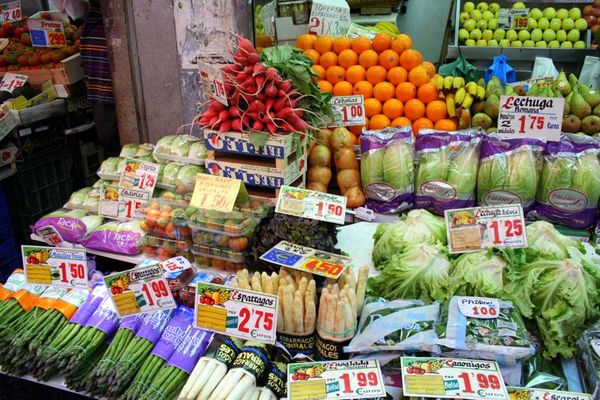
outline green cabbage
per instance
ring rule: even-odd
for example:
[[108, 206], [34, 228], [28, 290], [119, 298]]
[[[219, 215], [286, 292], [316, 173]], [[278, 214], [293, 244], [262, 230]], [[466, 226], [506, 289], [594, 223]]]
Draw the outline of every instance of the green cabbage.
[[412, 187], [413, 181], [413, 153], [411, 143], [399, 141], [393, 141], [386, 146], [383, 156], [383, 166], [382, 170], [383, 174], [383, 181], [396, 189], [402, 189]]
[[361, 180], [363, 187], [367, 187], [367, 185], [378, 182], [384, 182], [384, 177], [383, 173], [384, 167], [384, 154], [385, 150], [381, 148], [362, 153], [360, 162], [361, 170]]
[[158, 142], [157, 142], [155, 150], [157, 153], [170, 154], [171, 152], [171, 146], [176, 137], [178, 136], [174, 135], [170, 135], [162, 137]]
[[207, 150], [204, 142], [203, 141], [199, 141], [192, 144], [188, 155], [189, 157], [190, 158], [198, 160], [202, 160], [206, 158], [206, 154]]
[[184, 165], [179, 171], [175, 183], [177, 185], [181, 185], [190, 190], [194, 187], [196, 180], [196, 176], [204, 172], [204, 168], [194, 165]]
[[139, 145], [135, 143], [130, 143], [124, 145], [121, 150], [119, 157], [125, 158], [126, 157], [135, 157], [139, 147]]
[[463, 254], [453, 261], [452, 277], [449, 290], [451, 295], [467, 296], [496, 297], [506, 298], [504, 290], [504, 285], [505, 281], [504, 276], [508, 264], [501, 256], [497, 255], [492, 251], [482, 251]]
[[177, 176], [180, 170], [184, 165], [184, 164], [172, 162], [166, 165], [163, 170], [163, 176], [160, 182], [164, 184], [171, 185], [175, 185], [176, 183]]

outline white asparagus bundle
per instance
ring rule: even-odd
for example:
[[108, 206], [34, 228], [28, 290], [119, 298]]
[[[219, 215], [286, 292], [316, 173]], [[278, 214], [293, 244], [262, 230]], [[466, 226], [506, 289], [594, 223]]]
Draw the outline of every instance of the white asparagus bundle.
[[352, 288], [352, 285], [346, 280], [344, 283], [345, 287], [341, 288], [339, 284], [328, 285], [323, 289], [320, 300], [317, 329], [321, 337], [341, 340], [353, 337], [356, 327], [356, 294]]
[[[365, 265], [359, 268], [358, 273], [358, 279], [355, 278], [355, 274], [351, 267], [348, 267], [340, 276], [337, 282], [339, 288], [348, 290], [348, 297], [351, 302], [352, 311], [355, 320], [360, 315], [364, 301], [369, 267]], [[350, 294], [351, 291], [354, 294]]]

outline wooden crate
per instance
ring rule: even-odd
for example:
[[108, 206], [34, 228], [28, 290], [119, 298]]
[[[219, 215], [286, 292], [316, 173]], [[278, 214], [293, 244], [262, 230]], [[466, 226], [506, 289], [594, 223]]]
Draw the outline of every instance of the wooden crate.
[[351, 9], [351, 13], [359, 13], [363, 15], [377, 14], [378, 15], [384, 14], [388, 14], [392, 13], [399, 3], [399, 0], [346, 0]]
[[306, 135], [302, 136], [298, 134], [280, 135], [270, 135], [264, 143], [258, 147], [253, 144], [248, 133], [236, 132], [221, 132], [206, 130], [204, 133], [205, 143], [208, 150], [218, 152], [262, 157], [267, 158], [286, 158], [295, 152], [298, 145], [303, 146], [307, 143]]
[[[9, 72], [28, 76], [28, 82], [34, 87], [41, 87], [43, 83], [49, 80], [52, 80], [54, 84], [65, 85], [71, 85], [80, 81], [85, 77], [80, 53], [77, 53], [61, 61], [59, 67], [48, 69], [28, 70], [8, 71]], [[7, 71], [0, 71], [0, 77], [3, 77]]]

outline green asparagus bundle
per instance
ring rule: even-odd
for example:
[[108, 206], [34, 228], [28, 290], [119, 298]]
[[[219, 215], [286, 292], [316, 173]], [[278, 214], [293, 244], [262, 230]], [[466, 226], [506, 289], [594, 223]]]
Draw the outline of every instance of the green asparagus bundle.
[[3, 306], [0, 310], [0, 337], [3, 337], [6, 332], [10, 332], [14, 327], [14, 323], [16, 320], [34, 307], [37, 300], [41, 294], [46, 288], [45, 286], [25, 284], [22, 288], [17, 291], [9, 298], [3, 302]]
[[104, 355], [107, 349], [107, 344], [103, 344], [98, 348], [89, 356], [86, 359], [75, 371], [65, 378], [65, 383], [68, 388], [75, 391], [85, 391], [91, 383], [93, 372]]

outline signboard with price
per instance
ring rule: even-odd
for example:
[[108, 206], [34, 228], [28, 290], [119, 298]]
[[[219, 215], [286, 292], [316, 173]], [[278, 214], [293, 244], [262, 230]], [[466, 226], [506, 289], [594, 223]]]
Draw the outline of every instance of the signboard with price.
[[121, 188], [132, 189], [149, 192], [150, 196], [151, 196], [156, 185], [159, 171], [161, 165], [128, 158], [125, 164], [124, 169], [121, 174], [119, 185]]
[[203, 82], [204, 93], [218, 101], [227, 107], [228, 103], [225, 87], [225, 83], [222, 70], [218, 67], [204, 62], [198, 62], [200, 78]]
[[547, 400], [551, 399], [586, 400], [592, 400], [592, 396], [590, 394], [550, 390], [544, 389], [528, 388], [508, 387], [507, 389], [512, 398], [520, 400]]
[[110, 297], [118, 313], [121, 318], [130, 315], [145, 313], [162, 310], [176, 309], [177, 305], [169, 288], [166, 280], [163, 275], [163, 269], [157, 264], [153, 264], [148, 266], [139, 267], [107, 276], [103, 278]]
[[351, 258], [302, 246], [285, 241], [282, 241], [262, 255], [259, 259], [278, 265], [311, 273], [329, 278], [336, 279], [339, 277], [346, 267], [350, 265]]
[[33, 46], [40, 47], [62, 47], [66, 46], [66, 38], [62, 22], [60, 21], [43, 20], [33, 19], [27, 19], [29, 32]]
[[197, 175], [193, 194], [190, 203], [193, 207], [217, 211], [228, 212], [232, 211], [237, 197], [241, 190], [245, 193], [246, 189], [241, 180], [214, 175], [202, 174]]
[[165, 273], [172, 273], [186, 270], [192, 268], [191, 264], [185, 257], [179, 256], [174, 257], [161, 262], [159, 265], [162, 267]]
[[491, 399], [500, 400], [510, 400], [498, 364], [492, 361], [427, 357], [401, 357], [403, 392], [404, 396], [409, 396], [435, 398], [453, 398], [487, 400]]
[[342, 0], [313, 0], [309, 22], [309, 28], [308, 33], [319, 36], [325, 35], [334, 36], [345, 36], [351, 24], [350, 9], [346, 1]]
[[522, 205], [504, 205], [489, 207], [479, 207], [449, 210], [445, 210], [445, 220], [447, 229], [448, 245], [451, 254], [485, 250], [491, 247], [508, 247], [519, 248], [526, 247], [527, 243]]
[[24, 75], [7, 72], [4, 76], [0, 82], [0, 91], [6, 91], [12, 93], [17, 87], [21, 87], [27, 82], [28, 76]]
[[22, 18], [21, 4], [20, 0], [15, 1], [11, 1], [0, 5], [0, 23], [9, 22], [13, 22], [20, 21]]
[[364, 99], [363, 95], [354, 95], [350, 96], [335, 96], [331, 98], [331, 102], [333, 114], [333, 121], [329, 126], [360, 126], [365, 124], [365, 116]]
[[346, 208], [346, 197], [289, 186], [281, 186], [277, 201], [275, 212], [300, 217], [330, 222], [343, 225], [345, 220]]
[[195, 326], [210, 331], [249, 340], [256, 340], [275, 345], [276, 337], [278, 297], [258, 292], [235, 289], [220, 285], [198, 282], [196, 288], [195, 311]]
[[498, 19], [498, 29], [502, 29], [506, 30], [515, 29], [515, 30], [526, 29], [528, 25], [528, 18], [529, 10], [528, 8], [518, 9], [506, 9], [504, 8], [499, 10]]
[[559, 141], [562, 127], [562, 119], [564, 108], [564, 98], [514, 96], [509, 96], [503, 95], [500, 99], [500, 106], [498, 118], [498, 126], [497, 133], [499, 137], [514, 138], [535, 138], [550, 141]]
[[290, 400], [337, 399], [362, 399], [385, 398], [386, 394], [383, 378], [378, 360], [370, 359], [362, 360], [358, 360], [295, 363], [288, 364], [288, 392]]
[[88, 277], [86, 250], [80, 249], [60, 248], [43, 246], [21, 246], [25, 275], [27, 283], [39, 285], [49, 285], [58, 287], [84, 289], [88, 289]]
[[129, 189], [114, 185], [103, 185], [101, 191], [98, 210], [98, 215], [109, 218], [125, 221], [141, 217], [145, 207], [149, 200], [151, 195], [148, 191]]

